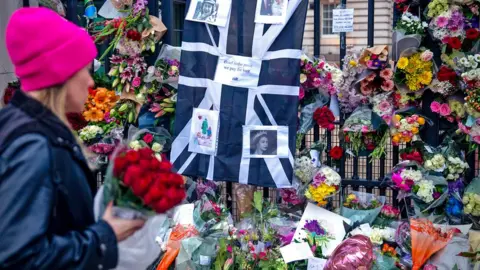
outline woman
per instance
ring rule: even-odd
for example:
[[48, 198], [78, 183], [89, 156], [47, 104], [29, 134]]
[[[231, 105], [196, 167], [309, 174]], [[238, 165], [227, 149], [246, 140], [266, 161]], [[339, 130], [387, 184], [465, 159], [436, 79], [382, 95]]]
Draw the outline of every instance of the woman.
[[265, 155], [269, 145], [267, 134], [265, 131], [260, 131], [253, 136], [252, 141], [251, 150], [253, 155]]
[[143, 226], [143, 221], [118, 219], [112, 215], [111, 203], [100, 222], [94, 223], [92, 194], [96, 191], [96, 179], [90, 171], [81, 149], [78, 145], [66, 119], [66, 112], [81, 112], [88, 95], [88, 88], [94, 85], [88, 69], [97, 54], [95, 46], [87, 32], [62, 18], [54, 12], [44, 8], [23, 8], [13, 14], [6, 29], [6, 47], [20, 81], [22, 91], [17, 91], [8, 106], [0, 112], [0, 269], [111, 269], [117, 265], [117, 241], [122, 241]]

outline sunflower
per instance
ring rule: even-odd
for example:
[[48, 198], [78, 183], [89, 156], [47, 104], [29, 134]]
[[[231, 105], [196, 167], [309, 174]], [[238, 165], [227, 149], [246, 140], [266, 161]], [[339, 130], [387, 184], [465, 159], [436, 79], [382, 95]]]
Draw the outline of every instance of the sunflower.
[[408, 58], [404, 57], [401, 57], [398, 62], [397, 65], [397, 66], [399, 69], [403, 69], [407, 66], [409, 62]]
[[98, 122], [103, 120], [104, 116], [104, 112], [101, 110], [95, 107], [93, 107], [88, 110], [83, 112], [83, 115], [86, 120], [92, 122]]

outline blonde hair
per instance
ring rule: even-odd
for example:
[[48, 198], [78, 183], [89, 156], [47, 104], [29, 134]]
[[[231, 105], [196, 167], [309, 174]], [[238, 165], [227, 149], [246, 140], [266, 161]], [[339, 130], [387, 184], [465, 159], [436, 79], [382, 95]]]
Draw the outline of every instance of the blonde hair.
[[[33, 92], [33, 97], [41, 103], [56, 115], [69, 129], [72, 134], [75, 138], [78, 145], [79, 145], [82, 152], [87, 160], [92, 156], [92, 153], [88, 150], [72, 128], [67, 118], [66, 113], [66, 99], [67, 93], [66, 89], [62, 86], [54, 86], [37, 91]], [[88, 161], [90, 167], [93, 169], [95, 167]]]

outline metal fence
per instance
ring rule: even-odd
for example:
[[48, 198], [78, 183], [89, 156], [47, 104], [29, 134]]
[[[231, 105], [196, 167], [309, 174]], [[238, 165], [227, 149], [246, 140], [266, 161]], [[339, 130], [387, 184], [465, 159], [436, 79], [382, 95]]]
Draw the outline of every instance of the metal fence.
[[[386, 201], [396, 205], [396, 192], [381, 183], [384, 178], [399, 161], [399, 153], [402, 147], [396, 147], [389, 144], [386, 150], [386, 155], [380, 159], [372, 161], [369, 157], [361, 157], [343, 156], [339, 166], [339, 172], [343, 179], [342, 184], [343, 193], [353, 190], [371, 192], [388, 197]], [[185, 16], [179, 12], [173, 12], [175, 5], [186, 5], [184, 0], [164, 0], [161, 6], [164, 13], [162, 17], [171, 34], [167, 35], [164, 42], [168, 44], [181, 40], [182, 20], [179, 16]], [[422, 138], [428, 145], [437, 146], [441, 141], [443, 132], [442, 128], [443, 124], [437, 115], [432, 113], [429, 108], [434, 96], [427, 91], [422, 100], [422, 113], [433, 121], [433, 125], [421, 132]], [[336, 124], [336, 129], [331, 132], [325, 131], [315, 127], [310, 133], [306, 135], [304, 145], [307, 146], [322, 139], [327, 149], [321, 154], [329, 163], [329, 158], [326, 154], [332, 147], [340, 145], [339, 136], [340, 128], [347, 116], [342, 115]], [[314, 11], [314, 56], [318, 57], [320, 53], [321, 42], [320, 38], [321, 4], [320, 0], [314, 0], [311, 7]], [[222, 182], [222, 195], [236, 217], [236, 199], [231, 182]], [[374, 46], [374, 22], [375, 0], [368, 0], [368, 34], [367, 38], [368, 46]], [[64, 0], [67, 7], [67, 19], [79, 24], [78, 10], [83, 1], [73, 0]], [[477, 175], [479, 171], [478, 151], [468, 155], [466, 159], [471, 169], [466, 178], [467, 182]], [[346, 53], [346, 33], [341, 33], [339, 37], [340, 63]], [[278, 201], [277, 189], [258, 188], [264, 192], [264, 197]], [[149, 8], [153, 16], [158, 16], [160, 4], [158, 0], [149, 0]], [[347, 1], [341, 0], [339, 7], [346, 7]], [[420, 0], [421, 5], [427, 5], [429, 1], [425, 0]], [[338, 205], [340, 194], [335, 199], [334, 205]], [[102, 182], [103, 174], [99, 172], [99, 183]], [[23, 0], [25, 6], [29, 5], [29, 0]], [[399, 15], [394, 13], [393, 21]], [[179, 10], [185, 11], [185, 7]], [[153, 56], [150, 60], [156, 59]]]

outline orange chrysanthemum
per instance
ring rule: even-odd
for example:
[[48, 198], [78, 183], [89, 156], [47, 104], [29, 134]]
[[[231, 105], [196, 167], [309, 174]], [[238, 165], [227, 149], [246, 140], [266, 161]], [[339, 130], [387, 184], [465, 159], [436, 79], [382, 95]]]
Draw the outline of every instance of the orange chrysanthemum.
[[102, 121], [104, 118], [104, 112], [101, 110], [95, 107], [83, 112], [83, 115], [84, 117], [87, 121], [96, 122]]

